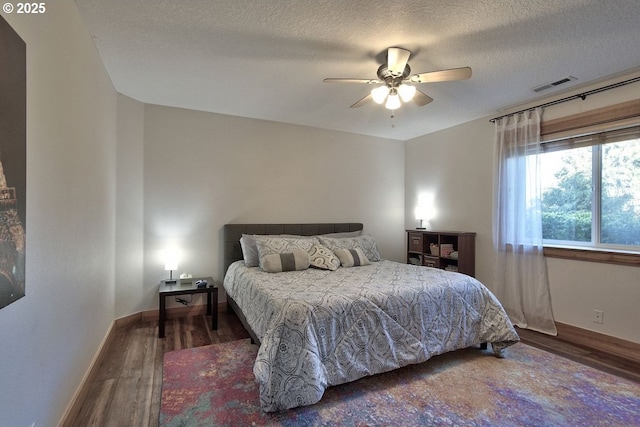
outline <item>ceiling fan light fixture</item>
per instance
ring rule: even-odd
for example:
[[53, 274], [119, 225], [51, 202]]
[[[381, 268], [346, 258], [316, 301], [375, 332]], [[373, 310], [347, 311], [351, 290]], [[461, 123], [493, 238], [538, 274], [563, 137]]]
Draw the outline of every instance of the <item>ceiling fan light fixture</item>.
[[463, 80], [469, 79], [473, 73], [470, 67], [463, 67], [411, 74], [411, 68], [408, 62], [412, 51], [397, 47], [388, 47], [387, 52], [387, 61], [379, 66], [376, 73], [377, 78], [373, 79], [351, 78], [324, 78], [323, 83], [352, 83], [372, 85], [369, 94], [349, 107], [357, 108], [372, 101], [389, 109], [394, 110], [400, 108], [402, 104], [412, 101], [420, 107], [428, 104], [434, 100], [413, 85], [414, 84]]
[[404, 83], [399, 86], [397, 91], [399, 95], [403, 102], [408, 102], [412, 100], [416, 92], [416, 88], [414, 86], [405, 84]]
[[374, 101], [378, 104], [383, 104], [386, 98], [389, 93], [389, 88], [385, 85], [374, 88], [374, 89], [371, 90], [371, 94]]
[[398, 109], [401, 105], [400, 97], [398, 95], [394, 88], [390, 93], [387, 99], [385, 106], [388, 109], [393, 110]]

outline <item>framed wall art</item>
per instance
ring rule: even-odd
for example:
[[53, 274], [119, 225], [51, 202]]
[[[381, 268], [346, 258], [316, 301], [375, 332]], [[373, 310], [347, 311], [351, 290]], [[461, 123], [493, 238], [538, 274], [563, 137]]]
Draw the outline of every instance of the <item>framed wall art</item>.
[[25, 296], [26, 192], [26, 44], [1, 15], [0, 18], [0, 309], [16, 301]]

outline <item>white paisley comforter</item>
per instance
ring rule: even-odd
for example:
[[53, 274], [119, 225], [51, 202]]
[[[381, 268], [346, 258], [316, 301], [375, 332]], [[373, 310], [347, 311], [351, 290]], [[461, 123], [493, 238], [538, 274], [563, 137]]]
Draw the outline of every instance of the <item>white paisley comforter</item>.
[[495, 353], [499, 356], [504, 348], [520, 340], [500, 303], [486, 287], [470, 276], [442, 270], [387, 261], [376, 262], [366, 266], [351, 268], [340, 268], [336, 271], [313, 269], [295, 272], [267, 273], [256, 267], [246, 267], [241, 260], [231, 265], [225, 277], [224, 286], [227, 293], [236, 301], [261, 343], [253, 371], [259, 383], [262, 409], [268, 412], [317, 403], [327, 387], [355, 380], [365, 376], [389, 371], [405, 365], [423, 362], [435, 355], [485, 342], [490, 342]]

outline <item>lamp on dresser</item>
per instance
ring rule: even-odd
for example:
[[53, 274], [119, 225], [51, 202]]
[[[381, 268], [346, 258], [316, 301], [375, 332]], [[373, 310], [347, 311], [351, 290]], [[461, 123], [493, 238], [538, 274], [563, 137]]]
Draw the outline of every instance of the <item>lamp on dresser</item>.
[[426, 229], [423, 224], [425, 220], [429, 220], [429, 212], [427, 207], [423, 206], [417, 206], [415, 209], [415, 219], [420, 221], [420, 226], [415, 228], [418, 230], [426, 230]]

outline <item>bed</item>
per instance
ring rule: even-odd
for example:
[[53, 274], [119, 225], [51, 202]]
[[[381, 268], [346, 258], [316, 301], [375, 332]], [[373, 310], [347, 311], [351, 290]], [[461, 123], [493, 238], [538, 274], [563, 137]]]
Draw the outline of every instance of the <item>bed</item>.
[[[326, 388], [424, 361], [439, 354], [489, 342], [495, 355], [501, 357], [505, 348], [520, 340], [501, 305], [492, 293], [476, 279], [459, 273], [389, 261], [380, 257], [372, 237], [362, 233], [362, 223], [333, 223], [328, 224], [229, 224], [224, 226], [225, 289], [229, 307], [236, 313], [254, 341], [260, 346], [253, 370], [259, 385], [262, 410], [270, 412], [313, 404], [320, 400]], [[250, 240], [255, 240], [259, 256], [258, 262], [248, 248]], [[310, 254], [305, 265], [304, 251]], [[333, 255], [341, 261], [338, 268]], [[319, 249], [323, 255], [314, 258]]]

